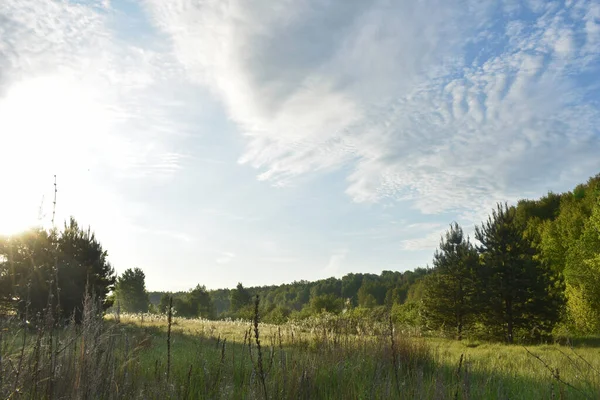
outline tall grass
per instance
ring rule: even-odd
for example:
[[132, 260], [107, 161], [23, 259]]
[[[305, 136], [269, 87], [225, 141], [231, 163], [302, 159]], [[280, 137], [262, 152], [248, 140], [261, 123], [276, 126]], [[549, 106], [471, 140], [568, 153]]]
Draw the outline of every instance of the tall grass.
[[359, 334], [323, 322], [322, 327], [290, 324], [277, 326], [260, 323], [256, 306], [253, 321], [223, 321], [187, 320], [171, 316], [142, 316], [122, 315], [119, 319], [98, 317], [98, 303], [86, 297], [81, 325], [72, 322], [65, 327], [49, 327], [41, 317], [36, 323], [25, 324], [11, 316], [3, 317], [0, 329], [0, 398], [55, 399], [200, 399], [376, 399], [385, 398], [414, 399], [492, 399], [597, 398], [600, 394], [600, 352], [598, 348], [551, 345], [527, 347], [529, 354], [523, 347], [406, 337], [388, 320], [387, 329], [370, 328]]

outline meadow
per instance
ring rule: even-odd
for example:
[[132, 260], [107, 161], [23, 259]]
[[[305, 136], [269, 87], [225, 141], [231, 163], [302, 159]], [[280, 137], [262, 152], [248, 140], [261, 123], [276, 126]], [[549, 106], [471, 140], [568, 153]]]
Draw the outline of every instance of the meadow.
[[282, 325], [254, 324], [250, 321], [214, 321], [173, 317], [162, 315], [144, 314], [97, 317], [93, 305], [87, 304], [82, 324], [72, 323], [60, 328], [22, 326], [9, 317], [2, 320], [0, 343], [0, 397], [10, 399], [121, 399], [373, 399], [388, 398], [411, 399], [588, 399], [600, 397], [600, 347], [591, 339], [563, 343], [524, 346], [424, 337], [418, 332], [388, 323], [358, 324], [327, 316]]

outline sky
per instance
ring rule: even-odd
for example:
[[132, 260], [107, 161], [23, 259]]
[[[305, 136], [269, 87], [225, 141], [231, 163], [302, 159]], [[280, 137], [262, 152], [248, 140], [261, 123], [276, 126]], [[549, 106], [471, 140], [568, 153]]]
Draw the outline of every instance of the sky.
[[600, 1], [433, 0], [405, 1], [327, 0], [89, 0], [1, 0], [0, 15], [0, 233], [13, 234], [32, 225], [48, 225], [52, 218], [55, 174], [57, 181], [56, 224], [71, 216], [95, 231], [117, 272], [136, 267], [144, 269], [149, 290], [185, 290], [201, 284], [211, 288], [262, 285], [342, 276], [350, 272], [402, 271], [429, 264], [441, 235], [454, 220], [471, 233], [496, 203], [569, 190], [600, 171]]

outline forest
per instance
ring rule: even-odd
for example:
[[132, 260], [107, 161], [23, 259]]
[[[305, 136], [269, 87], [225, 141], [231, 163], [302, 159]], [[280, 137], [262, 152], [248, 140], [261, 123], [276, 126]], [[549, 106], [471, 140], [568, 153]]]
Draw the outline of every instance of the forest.
[[260, 314], [264, 322], [280, 324], [290, 321], [298, 321], [325, 313], [345, 318], [367, 318], [377, 321], [391, 315], [395, 322], [422, 331], [461, 339], [467, 337], [509, 342], [539, 340], [557, 335], [600, 333], [600, 174], [564, 193], [550, 193], [536, 200], [521, 200], [516, 205], [498, 204], [486, 220], [476, 227], [472, 238], [466, 236], [461, 226], [452, 221], [432, 258], [432, 264], [410, 271], [384, 271], [379, 274], [351, 273], [342, 277], [262, 287], [246, 287], [241, 283], [230, 289], [208, 290], [200, 283], [186, 292], [146, 292], [144, 270], [132, 267], [117, 277], [108, 261], [107, 254], [90, 229], [82, 229], [73, 218], [60, 230], [36, 229], [0, 240], [0, 302], [2, 309], [14, 311], [31, 318], [48, 308], [56, 309], [56, 318], [81, 318], [81, 306], [86, 292], [102, 298], [102, 309], [114, 312], [165, 313], [172, 297], [174, 313], [179, 317], [227, 320], [251, 320], [256, 296], [260, 297]]
[[391, 313], [397, 322], [427, 331], [456, 336], [457, 340], [465, 336], [505, 340], [537, 340], [557, 334], [590, 334], [600, 332], [600, 174], [564, 193], [550, 193], [536, 200], [521, 200], [514, 207], [499, 203], [487, 220], [476, 226], [473, 238], [467, 237], [459, 224], [451, 223], [433, 256], [432, 265], [406, 272], [384, 271], [380, 274], [351, 273], [342, 277], [313, 281], [301, 281], [281, 285], [245, 288], [241, 282], [233, 289], [208, 290], [199, 285], [187, 292], [170, 293], [156, 292], [149, 293], [150, 303], [143, 309], [164, 313], [170, 296], [174, 297], [174, 308], [183, 316], [213, 319], [235, 318], [250, 319], [252, 312], [252, 298], [260, 296], [263, 320], [273, 323], [282, 323], [324, 313], [349, 316], [358, 315], [379, 319]]

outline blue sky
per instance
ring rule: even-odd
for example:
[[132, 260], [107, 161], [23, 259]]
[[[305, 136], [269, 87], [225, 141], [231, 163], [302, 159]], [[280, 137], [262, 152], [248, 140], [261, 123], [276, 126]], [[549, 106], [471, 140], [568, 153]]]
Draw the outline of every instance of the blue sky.
[[50, 223], [53, 175], [58, 177], [57, 220], [73, 216], [95, 230], [117, 272], [134, 266], [145, 269], [148, 289], [180, 290], [203, 284], [210, 288], [280, 283], [303, 279], [311, 280], [350, 273], [409, 269], [428, 264], [442, 232], [455, 220], [471, 232], [497, 201], [510, 201], [566, 190], [600, 171], [600, 1], [478, 1], [438, 0], [402, 1], [114, 0], [90, 1], [6, 0], [0, 4], [0, 166], [5, 191], [0, 198], [0, 232], [10, 234], [33, 224]]

